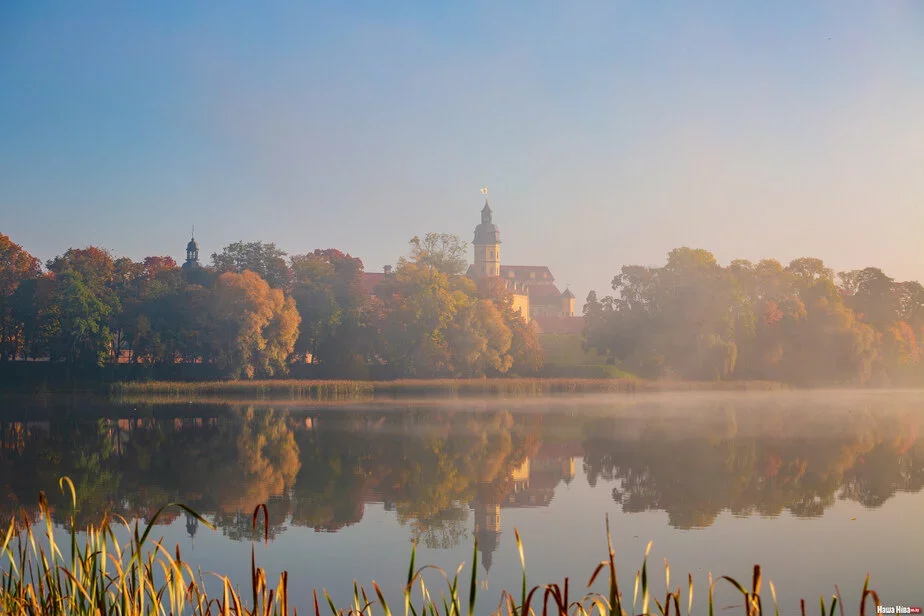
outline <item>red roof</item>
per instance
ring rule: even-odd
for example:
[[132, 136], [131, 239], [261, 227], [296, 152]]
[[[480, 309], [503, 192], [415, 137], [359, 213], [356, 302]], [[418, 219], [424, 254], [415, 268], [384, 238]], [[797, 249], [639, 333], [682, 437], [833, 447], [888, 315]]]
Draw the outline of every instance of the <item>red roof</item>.
[[582, 334], [584, 327], [584, 320], [583, 316], [535, 316], [533, 319], [540, 333], [551, 334]]
[[374, 273], [364, 272], [360, 284], [364, 291], [370, 295], [374, 295], [374, 288], [384, 279], [385, 275], [384, 273]]
[[[508, 278], [512, 271], [514, 279], [521, 281], [534, 280], [546, 280], [550, 282], [554, 280], [548, 267], [546, 266], [528, 266], [506, 265], [500, 265], [500, 273], [501, 277]], [[530, 273], [534, 273], [534, 278], [530, 278]]]
[[537, 284], [528, 284], [528, 293], [531, 299], [542, 299], [551, 298], [555, 300], [560, 299], [562, 295], [556, 285], [549, 283], [541, 283]]

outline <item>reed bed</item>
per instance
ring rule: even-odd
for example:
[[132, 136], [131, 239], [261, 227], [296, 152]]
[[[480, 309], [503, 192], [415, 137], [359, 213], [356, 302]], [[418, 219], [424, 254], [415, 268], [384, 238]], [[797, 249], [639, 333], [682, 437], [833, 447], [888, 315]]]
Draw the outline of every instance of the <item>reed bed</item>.
[[[227, 577], [211, 573], [222, 585], [218, 596], [208, 595], [203, 575], [183, 560], [178, 545], [173, 553], [149, 536], [155, 523], [166, 507], [180, 507], [214, 530], [212, 525], [184, 504], [170, 504], [160, 509], [144, 527], [119, 518], [104, 517], [99, 525], [86, 529], [82, 542], [78, 542], [75, 515], [70, 520], [68, 554], [56, 543], [47, 499], [40, 493], [39, 512], [45, 524], [47, 548], [37, 541], [28, 519], [11, 521], [0, 548], [0, 612], [14, 616], [79, 616], [128, 615], [261, 616], [298, 614], [298, 607], [289, 600], [287, 571], [273, 585], [255, 559], [255, 536], [251, 554], [250, 592], [244, 596]], [[635, 574], [629, 603], [629, 587], [620, 585], [617, 575], [608, 519], [606, 526], [608, 555], [592, 572], [585, 592], [572, 594], [569, 578], [560, 583], [528, 587], [523, 545], [518, 531], [514, 531], [522, 569], [522, 583], [515, 592], [503, 591], [492, 616], [622, 616], [649, 614], [682, 616], [693, 612], [694, 583], [691, 574], [672, 592], [670, 566], [665, 560], [665, 593], [663, 597], [652, 594], [648, 564], [649, 544], [641, 567]], [[404, 616], [474, 616], [477, 598], [478, 547], [476, 538], [467, 590], [459, 583], [464, 564], [451, 576], [437, 567], [416, 565], [416, 546], [412, 547], [406, 583], [401, 590]], [[385, 593], [374, 580], [368, 589], [354, 581], [352, 604], [338, 607], [325, 590], [313, 591], [311, 605], [301, 606], [303, 613], [336, 616], [392, 616], [398, 609], [386, 601]], [[717, 606], [713, 594], [718, 583], [728, 584], [741, 595], [739, 609], [749, 616], [780, 613], [773, 583], [768, 581], [773, 606], [763, 606], [761, 568], [755, 565], [749, 587], [728, 576], [709, 578], [706, 593], [709, 616], [714, 616]], [[865, 579], [858, 614], [876, 613], [881, 601]], [[828, 603], [820, 596], [820, 616], [845, 614], [838, 587]], [[423, 573], [435, 571], [445, 584], [437, 596], [435, 588], [427, 588]], [[252, 525], [255, 534], [261, 514], [268, 534], [268, 513], [264, 504], [253, 510]], [[76, 491], [67, 477], [61, 479], [61, 489], [69, 491], [76, 515]], [[114, 523], [129, 530], [129, 540], [120, 544], [114, 530]], [[598, 578], [605, 586], [605, 592], [590, 591]], [[807, 614], [805, 601], [801, 601], [801, 614]]]
[[492, 379], [407, 379], [387, 381], [315, 380], [277, 380], [182, 382], [129, 382], [112, 384], [111, 394], [117, 398], [155, 397], [166, 401], [246, 398], [259, 400], [263, 399], [314, 400], [336, 402], [405, 397], [511, 397], [515, 398], [564, 394], [606, 394], [667, 391], [767, 391], [784, 389], [780, 383], [761, 381], [726, 381], [706, 382], [684, 381], [649, 381], [638, 379], [514, 378], [496, 378]]

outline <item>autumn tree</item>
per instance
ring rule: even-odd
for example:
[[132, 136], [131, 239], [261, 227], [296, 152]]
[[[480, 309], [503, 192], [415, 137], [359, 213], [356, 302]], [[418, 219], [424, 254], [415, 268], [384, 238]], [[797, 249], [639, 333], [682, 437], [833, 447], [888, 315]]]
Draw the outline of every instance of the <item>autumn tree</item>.
[[847, 305], [856, 312], [863, 321], [882, 331], [891, 326], [900, 319], [900, 307], [896, 284], [893, 278], [889, 277], [879, 268], [869, 267], [855, 273], [856, 277], [856, 289], [846, 300]]
[[272, 376], [287, 371], [286, 362], [294, 347], [298, 334], [299, 317], [293, 298], [284, 296], [281, 290], [272, 288], [255, 272], [245, 271], [240, 274], [229, 272], [219, 276], [209, 298], [207, 314], [210, 322], [207, 332], [207, 343], [217, 365], [231, 377], [245, 376], [251, 378], [256, 375]]
[[375, 331], [370, 325], [366, 309], [369, 299], [361, 285], [364, 264], [359, 260], [334, 248], [291, 257], [293, 277], [293, 294], [301, 319], [301, 332], [294, 351], [300, 355], [310, 354], [312, 361], [323, 363], [332, 374], [351, 374], [357, 366], [364, 364], [374, 345]]
[[22, 283], [36, 280], [41, 273], [40, 261], [24, 250], [20, 245], [15, 243], [7, 236], [0, 233], [0, 361], [16, 358], [24, 353], [24, 330], [26, 326], [22, 314], [14, 309], [15, 297]]
[[738, 353], [738, 338], [751, 334], [754, 314], [734, 276], [718, 265], [712, 253], [700, 249], [680, 248], [670, 252], [665, 267], [624, 266], [612, 282], [612, 287], [620, 296], [597, 299], [596, 293], [589, 297], [584, 312], [587, 319], [586, 344], [625, 364], [645, 376], [677, 375], [686, 378], [728, 378], [735, 371]]
[[464, 281], [451, 281], [447, 275], [435, 269], [430, 269], [409, 261], [399, 262], [395, 275], [381, 285], [380, 295], [383, 306], [379, 326], [383, 341], [381, 356], [388, 364], [403, 375], [420, 377], [443, 375], [450, 369], [451, 361], [446, 333], [460, 306], [470, 301], [469, 293], [458, 285]]
[[[737, 259], [724, 268], [706, 251], [683, 248], [672, 251], [664, 267], [624, 266], [611, 285], [620, 295], [601, 298], [591, 292], [584, 307], [586, 344], [605, 353], [644, 377], [674, 375], [686, 378], [747, 378], [780, 380], [805, 384], [830, 383], [868, 384], [881, 371], [914, 364], [918, 355], [914, 330], [899, 324], [903, 311], [916, 314], [924, 296], [918, 298], [914, 285], [900, 286], [875, 268], [839, 275], [840, 285], [836, 284], [833, 272], [818, 258], [797, 258], [785, 267], [770, 258], [756, 263]], [[883, 339], [891, 359], [883, 361]]]
[[739, 285], [753, 314], [753, 334], [739, 340], [740, 353], [737, 374], [743, 378], [782, 380], [784, 376], [782, 369], [784, 354], [795, 336], [800, 321], [806, 317], [806, 310], [794, 287], [792, 274], [777, 261], [772, 259], [765, 259], [755, 264], [744, 260], [733, 261], [729, 268]]
[[510, 347], [508, 352], [511, 362], [511, 366], [507, 373], [521, 376], [534, 375], [542, 368], [544, 361], [542, 348], [539, 342], [539, 336], [535, 326], [518, 310], [514, 308], [513, 297], [506, 284], [503, 280], [497, 277], [479, 279], [476, 283], [478, 296], [482, 299], [490, 300], [499, 313], [501, 319], [511, 333]]
[[455, 376], [471, 377], [489, 375], [499, 375], [508, 372], [513, 364], [513, 360], [509, 353], [512, 342], [512, 332], [505, 322], [501, 313], [491, 300], [482, 299], [466, 303], [459, 307], [447, 332], [447, 343], [451, 360], [451, 373]]
[[[124, 277], [133, 275], [127, 259], [120, 260], [120, 271], [117, 271], [116, 262], [107, 250], [94, 246], [81, 249], [70, 248], [64, 253], [47, 262], [46, 267], [55, 277], [56, 281], [66, 274], [73, 274], [65, 287], [57, 297], [62, 300], [68, 293], [79, 292], [81, 298], [85, 292], [92, 296], [94, 304], [99, 303], [101, 312], [106, 314], [106, 321], [95, 335], [108, 336], [117, 328], [116, 320], [121, 311], [121, 307], [117, 290], [117, 274]], [[112, 360], [115, 356], [114, 338], [98, 341], [106, 350], [104, 359]], [[71, 303], [71, 308], [77, 304]], [[72, 283], [77, 280], [77, 285]]]
[[69, 271], [79, 274], [83, 282], [100, 300], [112, 305], [115, 299], [111, 286], [116, 274], [116, 263], [109, 252], [99, 247], [91, 246], [83, 249], [69, 248], [65, 253], [50, 260], [46, 263], [47, 269], [57, 276]]
[[465, 257], [468, 248], [467, 244], [456, 235], [441, 233], [427, 233], [422, 240], [418, 235], [410, 239], [411, 253], [410, 259], [419, 265], [428, 268], [433, 268], [447, 275], [460, 275], [465, 272], [468, 264]]
[[[465, 264], [452, 255], [465, 248], [457, 238], [429, 233], [426, 240], [412, 239], [410, 255], [399, 260], [396, 272], [382, 283], [377, 291], [381, 304], [379, 327], [382, 339], [381, 357], [393, 369], [406, 376], [475, 376], [507, 374], [515, 363], [510, 353], [514, 337], [509, 321], [514, 314], [503, 303], [480, 293], [471, 279], [461, 274]], [[525, 363], [536, 364], [526, 329], [518, 328], [518, 353]]]
[[87, 284], [78, 270], [66, 269], [55, 277], [49, 306], [45, 312], [45, 327], [51, 332], [50, 341], [50, 354], [52, 359], [63, 359], [70, 364], [100, 365], [108, 359], [111, 347], [111, 335], [108, 324], [112, 311], [112, 306], [101, 299], [91, 284]]
[[[117, 292], [120, 300], [121, 311], [116, 321], [120, 327], [115, 333], [117, 350], [128, 349], [131, 361], [154, 362], [173, 362], [178, 355], [177, 338], [183, 330], [182, 325], [186, 310], [178, 296], [184, 293], [184, 281], [180, 270], [172, 258], [153, 256], [136, 263], [132, 262], [120, 264], [121, 260], [116, 261]], [[126, 275], [118, 275], [123, 270]]]
[[54, 310], [52, 299], [55, 288], [55, 280], [53, 274], [47, 273], [36, 278], [24, 280], [20, 283], [9, 302], [12, 321], [18, 326], [19, 336], [18, 348], [21, 356], [26, 359], [46, 358], [50, 356], [51, 337], [56, 333], [56, 321], [52, 318]]
[[291, 283], [291, 274], [285, 259], [286, 253], [276, 247], [274, 243], [252, 242], [239, 241], [231, 244], [223, 248], [222, 252], [211, 254], [212, 264], [216, 273], [221, 274], [231, 272], [240, 274], [248, 270], [257, 274], [273, 288], [288, 290]]

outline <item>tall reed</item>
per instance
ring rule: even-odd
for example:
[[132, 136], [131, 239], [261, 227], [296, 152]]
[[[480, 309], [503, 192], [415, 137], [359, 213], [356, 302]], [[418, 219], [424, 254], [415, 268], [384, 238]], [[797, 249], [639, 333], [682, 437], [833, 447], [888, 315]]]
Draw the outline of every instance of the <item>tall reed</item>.
[[[179, 507], [213, 530], [214, 526], [182, 503], [165, 505], [143, 526], [118, 518], [103, 517], [99, 525], [87, 528], [81, 543], [76, 525], [76, 493], [72, 482], [66, 477], [59, 481], [63, 493], [70, 494], [73, 510], [69, 521], [67, 555], [56, 541], [49, 506], [44, 494], [39, 495], [39, 511], [45, 527], [47, 546], [37, 539], [25, 512], [20, 520], [11, 520], [0, 548], [0, 612], [14, 616], [101, 616], [105, 615], [282, 616], [299, 613], [288, 596], [288, 572], [283, 572], [272, 586], [264, 569], [256, 565], [255, 538], [251, 549], [250, 594], [244, 598], [227, 577], [214, 574], [222, 586], [218, 596], [209, 596], [203, 575], [183, 560], [178, 545], [173, 553], [150, 537], [153, 526], [167, 507]], [[665, 593], [663, 600], [652, 595], [648, 567], [649, 544], [640, 570], [635, 575], [631, 605], [618, 581], [608, 518], [606, 525], [608, 557], [594, 569], [584, 593], [573, 597], [569, 577], [560, 584], [546, 584], [528, 588], [524, 547], [518, 531], [514, 531], [522, 569], [521, 585], [516, 595], [505, 590], [492, 614], [507, 616], [592, 616], [651, 614], [682, 616], [684, 603], [687, 616], [693, 612], [693, 577], [688, 574], [685, 601], [682, 584], [671, 590], [669, 563], [665, 562]], [[459, 582], [464, 562], [452, 577], [433, 565], [416, 568], [416, 544], [412, 548], [406, 583], [401, 590], [404, 616], [474, 616], [477, 596], [478, 544], [475, 540], [467, 594]], [[351, 606], [338, 607], [326, 590], [312, 592], [312, 603], [301, 610], [318, 616], [329, 611], [332, 616], [390, 616], [394, 614], [381, 587], [373, 580], [370, 591], [354, 581]], [[761, 599], [762, 575], [759, 565], [754, 567], [750, 588], [725, 575], [713, 580], [710, 573], [706, 594], [710, 616], [715, 615], [714, 589], [720, 581], [729, 584], [740, 593], [745, 616], [770, 614]], [[880, 604], [879, 596], [869, 588], [866, 577], [858, 613], [864, 616], [869, 605], [872, 615]], [[838, 587], [828, 604], [820, 597], [820, 615], [845, 614]], [[438, 596], [430, 591], [422, 574], [434, 570], [446, 585]], [[252, 527], [255, 533], [262, 513], [265, 540], [268, 544], [268, 510], [263, 504], [253, 510]], [[606, 592], [590, 591], [601, 573], [607, 579]], [[114, 531], [113, 521], [128, 530], [128, 541], [120, 541]], [[775, 589], [771, 581], [772, 613], [779, 615]], [[806, 614], [805, 601], [801, 603], [801, 613]]]

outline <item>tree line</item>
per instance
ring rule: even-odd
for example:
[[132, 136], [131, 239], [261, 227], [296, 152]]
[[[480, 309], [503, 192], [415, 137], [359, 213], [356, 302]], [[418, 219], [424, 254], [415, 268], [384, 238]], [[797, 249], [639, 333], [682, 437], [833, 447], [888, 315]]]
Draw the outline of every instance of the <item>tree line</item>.
[[453, 235], [431, 233], [410, 241], [410, 251], [370, 294], [363, 286], [363, 261], [333, 248], [289, 256], [270, 242], [236, 242], [211, 255], [211, 262], [201, 267], [180, 268], [170, 256], [152, 256], [139, 261], [115, 257], [101, 247], [72, 248], [44, 264], [0, 233], [0, 361], [46, 359], [71, 365], [94, 366], [123, 362], [147, 364], [206, 363], [228, 378], [280, 376], [296, 363], [319, 365], [327, 377], [362, 378], [370, 365], [386, 366], [395, 377], [468, 377], [535, 373], [543, 362], [536, 332], [515, 310], [502, 284], [477, 285], [466, 276], [465, 243]]
[[769, 258], [756, 263], [738, 259], [723, 268], [709, 251], [683, 247], [670, 251], [664, 267], [624, 266], [611, 282], [614, 294], [601, 298], [591, 291], [584, 308], [586, 345], [640, 376], [653, 378], [716, 379], [764, 379], [806, 385], [852, 384], [907, 385], [924, 382], [924, 372], [918, 338], [924, 336], [924, 288], [917, 281], [898, 282], [876, 267], [836, 273], [817, 258], [797, 258], [785, 266]]

